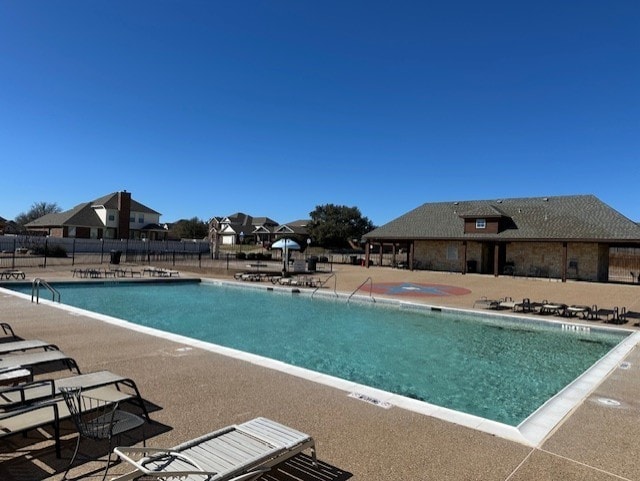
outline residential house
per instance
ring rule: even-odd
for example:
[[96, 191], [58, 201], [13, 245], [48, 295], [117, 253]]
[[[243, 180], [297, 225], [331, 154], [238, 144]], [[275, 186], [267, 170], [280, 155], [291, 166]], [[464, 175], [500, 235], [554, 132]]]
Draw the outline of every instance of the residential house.
[[259, 244], [264, 245], [270, 243], [273, 239], [273, 234], [274, 230], [279, 224], [275, 221], [267, 217], [253, 217], [242, 212], [238, 212], [229, 216], [225, 217], [218, 221], [216, 229], [222, 245], [234, 245], [242, 243], [249, 244]]
[[[610, 250], [615, 248], [640, 247], [640, 226], [630, 220], [592, 195], [563, 196], [427, 203], [370, 232], [363, 237], [366, 242], [366, 266], [370, 261], [382, 264], [383, 252], [391, 250], [393, 263], [401, 263], [410, 267], [463, 273], [474, 272], [487, 274], [550, 277], [564, 280], [568, 278], [596, 281], [608, 281]], [[372, 247], [380, 254], [372, 255]]]
[[90, 202], [86, 202], [64, 212], [47, 214], [25, 225], [29, 233], [37, 233], [53, 237], [68, 238], [117, 239], [137, 239], [164, 240], [167, 236], [167, 230], [160, 222], [160, 213], [134, 200], [129, 192], [123, 191], [109, 194]]
[[302, 219], [303, 220], [298, 220], [279, 225], [274, 232], [274, 240], [282, 238], [291, 238], [296, 240], [299, 242], [306, 242], [309, 237], [307, 226], [310, 221]]

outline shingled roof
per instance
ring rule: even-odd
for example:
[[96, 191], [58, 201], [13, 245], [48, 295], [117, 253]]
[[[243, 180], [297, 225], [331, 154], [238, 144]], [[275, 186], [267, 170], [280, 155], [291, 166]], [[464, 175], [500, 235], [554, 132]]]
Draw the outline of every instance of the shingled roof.
[[[118, 210], [118, 191], [99, 198], [91, 202], [87, 202], [79, 204], [71, 209], [63, 212], [47, 214], [24, 225], [29, 228], [38, 227], [67, 226], [100, 227], [104, 227], [104, 224], [93, 207], [102, 206], [108, 209]], [[132, 199], [131, 200], [130, 212], [138, 212], [156, 214], [160, 213]]]
[[[470, 201], [427, 203], [368, 233], [363, 238], [373, 240], [417, 240], [421, 239], [482, 240], [551, 240], [574, 241], [631, 241], [640, 242], [640, 227], [636, 224], [592, 195], [541, 197]], [[508, 218], [507, 227], [495, 234], [479, 233], [464, 233], [464, 218], [503, 217]]]
[[80, 204], [69, 210], [58, 213], [50, 213], [36, 219], [24, 225], [29, 228], [36, 227], [45, 227], [69, 225], [72, 226], [99, 227], [103, 227], [104, 225], [94, 209], [91, 208], [92, 203], [89, 202]]

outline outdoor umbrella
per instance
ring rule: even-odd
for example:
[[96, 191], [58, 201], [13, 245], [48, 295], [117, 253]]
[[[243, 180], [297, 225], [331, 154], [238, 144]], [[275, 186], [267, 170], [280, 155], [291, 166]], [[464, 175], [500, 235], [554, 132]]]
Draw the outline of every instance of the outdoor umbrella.
[[282, 238], [272, 244], [271, 247], [278, 249], [283, 249], [283, 271], [287, 272], [288, 250], [300, 250], [300, 245], [292, 239], [286, 238]]

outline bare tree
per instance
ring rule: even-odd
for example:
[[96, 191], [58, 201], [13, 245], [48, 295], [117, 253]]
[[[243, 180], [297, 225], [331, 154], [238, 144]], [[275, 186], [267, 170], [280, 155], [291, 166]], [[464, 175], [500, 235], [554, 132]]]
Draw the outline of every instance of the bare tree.
[[21, 227], [24, 227], [24, 225], [47, 214], [61, 212], [62, 210], [57, 203], [51, 203], [43, 201], [41, 202], [37, 202], [33, 204], [28, 212], [24, 212], [19, 214], [15, 219], [16, 224]]

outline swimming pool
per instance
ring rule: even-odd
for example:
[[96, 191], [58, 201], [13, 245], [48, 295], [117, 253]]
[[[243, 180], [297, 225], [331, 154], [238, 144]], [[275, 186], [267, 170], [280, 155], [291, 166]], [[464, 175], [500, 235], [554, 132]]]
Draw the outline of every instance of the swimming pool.
[[344, 299], [292, 296], [290, 290], [247, 289], [229, 284], [193, 283], [172, 283], [152, 284], [107, 282], [95, 284], [55, 284], [64, 303], [165, 331], [255, 354], [404, 396], [514, 426], [519, 424], [623, 340], [629, 333], [589, 330], [564, 330], [541, 322], [535, 323], [502, 317], [480, 316], [462, 312], [435, 312], [409, 304], [373, 305], [369, 303], [347, 304]]

